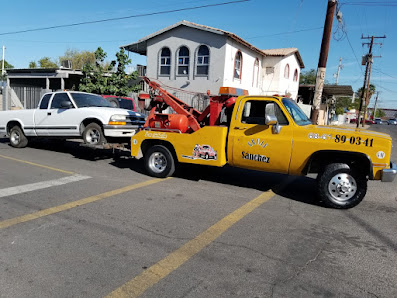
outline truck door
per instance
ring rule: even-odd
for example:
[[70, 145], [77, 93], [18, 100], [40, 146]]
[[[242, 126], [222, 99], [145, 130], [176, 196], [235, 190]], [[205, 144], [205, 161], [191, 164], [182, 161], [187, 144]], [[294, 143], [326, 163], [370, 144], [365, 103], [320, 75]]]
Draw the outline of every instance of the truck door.
[[34, 123], [34, 127], [37, 136], [44, 136], [48, 135], [48, 131], [46, 126], [44, 122], [48, 115], [47, 116], [48, 111], [48, 107], [52, 94], [45, 94], [42, 98], [39, 106], [34, 112], [34, 117], [33, 121]]
[[[249, 97], [241, 100], [237, 113], [231, 123], [229, 138], [229, 142], [233, 142], [229, 146], [229, 163], [234, 166], [272, 172], [288, 173], [292, 148], [293, 130], [293, 125], [288, 122], [288, 120], [280, 108], [278, 102], [269, 98], [263, 99]], [[279, 132], [275, 131], [273, 125], [265, 125], [265, 119], [268, 113], [276, 117], [281, 128]], [[230, 149], [232, 149], [232, 153], [230, 155]]]
[[[67, 93], [55, 93], [50, 103], [50, 108], [46, 110], [46, 114], [41, 121], [41, 126], [44, 130], [48, 132], [47, 135], [60, 136], [75, 136], [79, 135], [79, 127], [76, 121], [76, 115], [74, 106], [69, 97]], [[62, 108], [61, 106], [62, 102], [69, 102], [72, 104], [71, 108]]]

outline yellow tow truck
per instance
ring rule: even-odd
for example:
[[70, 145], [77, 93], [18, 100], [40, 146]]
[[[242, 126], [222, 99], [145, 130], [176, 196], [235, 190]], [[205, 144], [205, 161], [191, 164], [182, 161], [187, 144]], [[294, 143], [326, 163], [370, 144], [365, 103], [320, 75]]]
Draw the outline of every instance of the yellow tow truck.
[[[386, 134], [351, 128], [313, 125], [306, 115], [292, 99], [276, 96], [255, 96], [243, 95], [236, 97], [229, 94], [239, 92], [232, 88], [221, 88], [221, 95], [211, 97], [209, 106], [201, 113], [181, 101], [163, 89], [157, 83], [144, 78], [150, 87], [150, 92], [145, 98], [150, 112], [143, 129], [131, 138], [131, 156], [144, 159], [145, 168], [150, 175], [157, 177], [166, 177], [173, 174], [177, 163], [187, 163], [222, 167], [227, 163], [232, 166], [256, 170], [294, 175], [305, 175], [309, 173], [317, 173], [318, 191], [320, 199], [329, 207], [344, 209], [354, 207], [363, 200], [367, 190], [367, 180], [380, 180], [384, 182], [392, 182], [397, 174], [397, 165], [390, 161], [392, 138]], [[176, 113], [166, 115], [161, 111], [170, 106]]]

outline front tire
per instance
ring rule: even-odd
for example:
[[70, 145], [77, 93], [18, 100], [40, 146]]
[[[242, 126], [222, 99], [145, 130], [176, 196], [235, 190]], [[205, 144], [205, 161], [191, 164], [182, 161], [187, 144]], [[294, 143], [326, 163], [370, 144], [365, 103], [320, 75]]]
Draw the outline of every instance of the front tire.
[[28, 140], [23, 131], [18, 125], [16, 125], [10, 129], [10, 143], [12, 147], [19, 148], [23, 148], [27, 146], [28, 142]]
[[101, 127], [101, 126], [96, 123], [89, 123], [85, 128], [82, 136], [85, 144], [92, 145], [101, 145], [105, 143], [105, 139], [103, 131]]
[[171, 152], [164, 146], [160, 145], [156, 145], [151, 147], [146, 151], [145, 156], [144, 162], [146, 171], [152, 176], [159, 178], [165, 178], [171, 176], [175, 171], [175, 163], [174, 158]]
[[346, 209], [351, 208], [359, 204], [363, 199], [367, 190], [367, 180], [364, 175], [353, 170], [346, 164], [342, 163], [334, 163], [326, 166], [323, 172], [319, 174], [318, 183], [318, 189], [319, 195], [323, 202], [326, 206], [338, 209]]

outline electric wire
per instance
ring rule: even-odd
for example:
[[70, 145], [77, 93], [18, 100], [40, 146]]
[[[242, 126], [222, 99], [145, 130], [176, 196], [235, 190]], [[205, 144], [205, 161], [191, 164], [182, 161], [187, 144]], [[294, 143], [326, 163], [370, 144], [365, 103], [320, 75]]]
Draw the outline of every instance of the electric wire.
[[0, 33], [0, 36], [15, 34], [46, 30], [63, 28], [91, 24], [108, 22], [121, 20], [134, 18], [150, 16], [179, 12], [183, 11], [200, 9], [204, 8], [220, 6], [245, 2], [252, 1], [250, 0], [236, 0], [234, 1], [224, 2], [220, 3], [210, 4], [192, 7], [176, 9], [147, 13], [121, 17], [104, 19], [98, 20], [81, 22], [61, 25], [57, 25], [45, 27], [29, 29], [16, 31], [12, 31]]

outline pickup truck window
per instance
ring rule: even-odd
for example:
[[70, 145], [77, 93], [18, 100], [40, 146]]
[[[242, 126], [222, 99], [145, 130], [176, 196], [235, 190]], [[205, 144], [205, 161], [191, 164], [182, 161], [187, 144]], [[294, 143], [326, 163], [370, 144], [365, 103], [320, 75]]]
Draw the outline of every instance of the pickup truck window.
[[87, 107], [113, 107], [110, 102], [109, 102], [104, 98], [100, 96], [91, 94], [81, 93], [71, 93], [71, 95], [76, 104], [78, 108]]
[[61, 108], [61, 103], [64, 101], [69, 101], [70, 103], [70, 100], [67, 94], [65, 93], [59, 93], [55, 94], [52, 100], [51, 105], [51, 109], [57, 109]]
[[282, 102], [293, 119], [294, 119], [295, 123], [301, 126], [312, 124], [311, 120], [310, 120], [297, 104], [292, 100], [290, 99], [284, 98], [283, 97]]
[[48, 104], [52, 94], [45, 94], [42, 99], [40, 103], [39, 109], [46, 109], [48, 108]]
[[280, 125], [289, 125], [288, 121], [278, 105], [272, 101], [254, 100], [250, 100], [245, 103], [241, 120], [241, 122], [249, 124], [254, 124], [265, 125], [266, 107], [267, 104], [274, 103], [275, 105], [275, 115]]

